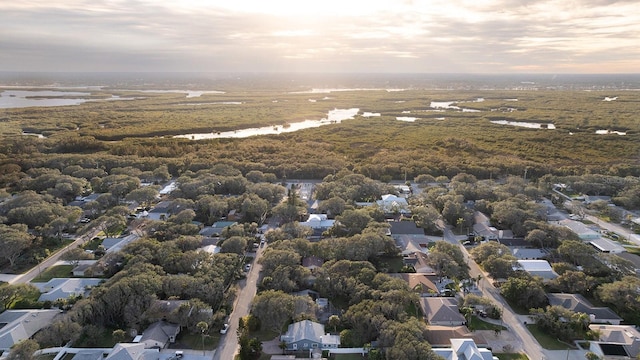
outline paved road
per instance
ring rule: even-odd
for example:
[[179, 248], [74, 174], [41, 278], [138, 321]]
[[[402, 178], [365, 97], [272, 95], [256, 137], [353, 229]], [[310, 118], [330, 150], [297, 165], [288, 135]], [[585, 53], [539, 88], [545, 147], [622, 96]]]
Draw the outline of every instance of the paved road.
[[44, 259], [41, 263], [25, 273], [14, 277], [7, 281], [12, 284], [23, 283], [28, 283], [36, 277], [43, 271], [52, 266], [59, 261], [60, 257], [70, 249], [74, 248], [83, 244], [97, 235], [101, 231], [94, 227], [85, 234], [78, 237], [70, 244], [55, 253], [46, 259]]
[[249, 314], [251, 302], [257, 291], [257, 284], [262, 266], [257, 262], [267, 245], [266, 246], [258, 248], [256, 255], [246, 279], [238, 283], [240, 289], [237, 293], [233, 311], [228, 320], [230, 327], [226, 335], [222, 336], [218, 347], [213, 357], [213, 360], [232, 360], [239, 349], [237, 336], [237, 332], [240, 318]]
[[469, 275], [476, 278], [480, 275], [482, 280], [479, 283], [479, 287], [482, 292], [484, 297], [489, 298], [501, 308], [503, 312], [503, 321], [516, 336], [519, 340], [521, 344], [514, 344], [514, 348], [521, 348], [523, 352], [527, 354], [530, 359], [552, 359], [545, 356], [542, 348], [524, 325], [518, 314], [515, 313], [504, 300], [497, 289], [493, 285], [486, 274], [480, 268], [469, 256], [467, 249], [460, 244], [460, 239], [453, 234], [449, 227], [445, 227], [443, 232], [445, 240], [460, 247], [469, 266]]

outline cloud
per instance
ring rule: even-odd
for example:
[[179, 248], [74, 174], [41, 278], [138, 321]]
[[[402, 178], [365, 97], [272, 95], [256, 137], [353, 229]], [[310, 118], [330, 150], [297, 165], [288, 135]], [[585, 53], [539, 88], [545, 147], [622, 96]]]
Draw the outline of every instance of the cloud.
[[622, 72], [639, 72], [632, 60], [640, 58], [637, 40], [640, 36], [640, 3], [630, 0], [580, 0], [569, 2], [558, 0], [490, 0], [486, 1], [454, 0], [448, 1], [411, 0], [399, 2], [390, 0], [357, 1], [331, 0], [309, 2], [274, 0], [268, 2], [244, 0], [225, 1], [59, 0], [53, 4], [47, 0], [27, 0], [0, 3], [0, 20], [3, 24], [3, 34], [0, 38], [0, 70], [53, 71], [289, 71], [481, 72], [518, 72], [527, 69], [543, 72], [597, 72], [606, 69]]

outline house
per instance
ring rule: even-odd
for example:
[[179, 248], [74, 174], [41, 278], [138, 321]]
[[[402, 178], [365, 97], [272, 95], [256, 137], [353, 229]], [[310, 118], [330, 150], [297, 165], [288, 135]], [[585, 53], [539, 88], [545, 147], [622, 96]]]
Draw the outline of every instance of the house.
[[8, 350], [15, 344], [32, 336], [38, 331], [52, 323], [53, 319], [61, 312], [57, 310], [7, 310], [0, 314], [0, 347], [0, 351], [4, 351]]
[[588, 326], [591, 330], [598, 333], [600, 338], [596, 341], [589, 341], [590, 346], [589, 350], [604, 359], [635, 359], [640, 353], [640, 332], [634, 326], [626, 325], [614, 325], [592, 324]]
[[568, 219], [559, 221], [559, 224], [568, 228], [577, 235], [580, 239], [584, 241], [593, 240], [600, 238], [600, 233], [588, 227], [582, 222]]
[[114, 347], [112, 351], [108, 354], [105, 360], [159, 360], [159, 349], [151, 349], [145, 348], [144, 344], [134, 343], [117, 343]]
[[321, 349], [338, 348], [340, 344], [340, 336], [325, 333], [325, 329], [323, 324], [318, 323], [308, 320], [304, 320], [289, 325], [287, 332], [281, 336], [281, 341], [285, 343], [287, 350], [302, 350]]
[[401, 273], [397, 274], [391, 274], [391, 276], [404, 280], [408, 284], [410, 289], [418, 294], [422, 297], [433, 297], [439, 295], [439, 291], [436, 285], [426, 274], [414, 273]]
[[457, 301], [455, 298], [447, 297], [424, 297], [420, 299], [420, 305], [428, 323], [431, 325], [437, 325], [454, 326], [465, 325], [466, 321], [463, 315], [459, 311]]
[[40, 290], [41, 294], [38, 301], [55, 301], [59, 299], [66, 299], [75, 296], [87, 297], [92, 288], [99, 285], [104, 280], [97, 278], [54, 278], [45, 283], [32, 283]]
[[159, 195], [163, 196], [164, 195], [168, 195], [172, 193], [172, 192], [178, 188], [177, 184], [175, 181], [171, 181], [165, 185], [159, 192]]
[[116, 246], [122, 242], [123, 240], [124, 242], [124, 238], [114, 238], [108, 237], [104, 239], [103, 240], [101, 244], [106, 249], [104, 250], [108, 250]]
[[83, 277], [87, 274], [89, 269], [96, 263], [99, 261], [97, 260], [82, 260], [77, 266], [72, 269], [72, 272], [73, 276], [78, 277]]
[[329, 220], [326, 214], [311, 214], [307, 220], [303, 222], [299, 222], [299, 225], [311, 228], [313, 230], [312, 237], [321, 237], [323, 232], [329, 229], [334, 226], [336, 220]]
[[485, 240], [498, 240], [499, 236], [499, 232], [497, 228], [494, 227], [487, 223], [477, 223], [473, 225], [473, 235], [482, 237]]
[[629, 261], [633, 265], [633, 269], [635, 270], [636, 275], [640, 275], [640, 256], [628, 252], [624, 252], [624, 253], [617, 254], [615, 255]]
[[424, 229], [417, 226], [414, 221], [391, 221], [387, 223], [389, 223], [390, 227], [390, 234], [392, 238], [399, 237], [397, 236], [405, 235], [412, 236], [420, 238], [425, 235]]
[[163, 349], [168, 346], [169, 343], [174, 343], [180, 331], [180, 326], [161, 320], [150, 325], [143, 333], [139, 341], [139, 342], [143, 344], [146, 349], [152, 348]]
[[406, 199], [395, 195], [389, 194], [385, 194], [387, 195], [382, 195], [381, 200], [376, 201], [376, 203], [381, 210], [387, 215], [407, 215], [411, 214], [408, 204]]
[[595, 307], [583, 297], [578, 294], [555, 293], [547, 295], [551, 306], [558, 305], [575, 312], [585, 313], [585, 314], [589, 315], [590, 323], [607, 324], [619, 325], [622, 320], [617, 314], [607, 307]]
[[488, 346], [488, 342], [484, 336], [479, 332], [472, 332], [465, 326], [451, 326], [429, 325], [424, 338], [434, 347], [445, 347], [451, 345], [450, 339], [472, 339], [479, 346]]
[[557, 278], [558, 274], [553, 270], [549, 262], [545, 260], [517, 260], [516, 266], [514, 266], [514, 270], [518, 271], [519, 270], [525, 271], [531, 275], [541, 277], [545, 281], [551, 280]]
[[104, 351], [100, 349], [83, 349], [85, 350], [80, 350], [75, 354], [71, 360], [103, 360], [104, 358]]
[[215, 238], [220, 237], [224, 229], [238, 224], [236, 221], [218, 221], [213, 224], [209, 227], [205, 227], [201, 230], [199, 234], [211, 238]]
[[622, 253], [627, 251], [624, 247], [617, 243], [608, 239], [600, 237], [596, 239], [588, 241], [591, 245], [601, 252], [606, 253], [612, 253], [617, 254]]
[[147, 212], [143, 212], [142, 216], [147, 218], [151, 220], [160, 221], [164, 221], [168, 219], [171, 215], [171, 214], [175, 212], [179, 212], [179, 209], [175, 209], [172, 201], [165, 200], [158, 203], [154, 208]]
[[446, 360], [498, 360], [498, 358], [494, 356], [490, 350], [486, 348], [478, 348], [473, 339], [455, 339], [450, 339], [451, 344], [451, 348], [433, 348], [434, 352]]
[[512, 251], [513, 255], [518, 259], [523, 260], [535, 260], [544, 258], [548, 253], [544, 250], [540, 249], [522, 248], [513, 248]]
[[389, 234], [394, 240], [397, 247], [403, 255], [408, 255], [416, 252], [429, 253], [427, 248], [429, 243], [436, 241], [436, 238], [431, 238], [425, 235], [424, 229], [420, 228], [412, 221], [391, 221], [387, 223], [390, 225]]

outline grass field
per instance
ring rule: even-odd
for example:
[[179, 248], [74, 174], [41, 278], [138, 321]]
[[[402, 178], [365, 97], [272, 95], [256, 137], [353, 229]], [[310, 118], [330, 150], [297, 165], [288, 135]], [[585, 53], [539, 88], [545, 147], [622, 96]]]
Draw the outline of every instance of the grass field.
[[38, 276], [31, 281], [34, 282], [47, 282], [53, 278], [64, 278], [71, 277], [72, 273], [73, 265], [58, 265], [49, 268], [44, 271]]
[[527, 324], [527, 328], [540, 344], [544, 348], [550, 350], [562, 350], [571, 349], [571, 347], [564, 343], [559, 341], [555, 338], [546, 333], [538, 328], [535, 324]]
[[498, 357], [498, 359], [503, 360], [529, 360], [529, 358], [524, 354], [501, 353], [500, 353], [494, 353], [494, 356]]
[[497, 325], [484, 321], [476, 316], [472, 316], [470, 325], [473, 330], [507, 330], [507, 328], [503, 326], [499, 325]]

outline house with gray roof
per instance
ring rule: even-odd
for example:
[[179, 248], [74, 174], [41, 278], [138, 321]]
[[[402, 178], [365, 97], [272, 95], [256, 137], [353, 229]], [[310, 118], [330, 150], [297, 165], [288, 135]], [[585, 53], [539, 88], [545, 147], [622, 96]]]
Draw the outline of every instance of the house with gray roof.
[[559, 221], [559, 224], [568, 228], [577, 235], [580, 239], [584, 241], [597, 239], [601, 237], [600, 233], [590, 228], [583, 223], [579, 221], [567, 219], [565, 220]]
[[549, 262], [545, 260], [518, 260], [513, 270], [519, 271], [517, 270], [525, 271], [531, 275], [539, 277], [544, 281], [548, 281], [557, 278], [558, 274], [554, 271]]
[[104, 351], [100, 349], [84, 349], [86, 350], [81, 350], [76, 353], [73, 357], [72, 360], [103, 360], [104, 356]]
[[105, 360], [158, 360], [160, 356], [159, 349], [151, 349], [145, 348], [145, 344], [131, 343], [119, 343], [114, 346], [112, 351], [108, 354]]
[[596, 332], [599, 338], [595, 341], [589, 341], [589, 350], [604, 359], [635, 359], [640, 353], [640, 332], [634, 326], [628, 325], [614, 325], [590, 324], [589, 329]]
[[544, 250], [540, 249], [528, 248], [513, 248], [512, 253], [517, 259], [522, 260], [535, 260], [544, 258], [548, 253]]
[[323, 324], [318, 323], [308, 320], [304, 320], [289, 325], [287, 332], [281, 336], [281, 341], [285, 343], [287, 350], [305, 350], [338, 348], [340, 344], [340, 336], [327, 333], [325, 333], [325, 328]]
[[54, 278], [45, 283], [33, 283], [42, 293], [38, 300], [39, 301], [55, 301], [59, 299], [66, 299], [75, 296], [80, 296], [87, 297], [92, 288], [99, 285], [104, 280], [97, 278]]
[[575, 312], [586, 313], [590, 319], [590, 323], [619, 325], [622, 320], [617, 314], [607, 307], [595, 307], [581, 295], [577, 294], [556, 293], [547, 294], [550, 305], [558, 305]]
[[428, 323], [434, 325], [457, 326], [466, 324], [466, 320], [463, 315], [459, 312], [457, 299], [450, 297], [422, 297], [420, 300], [420, 305]]
[[54, 318], [60, 314], [60, 310], [7, 310], [0, 314], [0, 351], [4, 351], [8, 350], [15, 344], [32, 336], [37, 332], [51, 323]]
[[161, 320], [150, 325], [143, 333], [139, 341], [142, 344], [144, 344], [145, 348], [152, 348], [163, 349], [171, 343], [175, 343], [176, 338], [180, 331], [180, 326]]
[[494, 356], [490, 350], [486, 348], [478, 348], [473, 339], [466, 339], [450, 339], [451, 344], [451, 348], [433, 348], [434, 352], [446, 360], [497, 360], [498, 358]]

